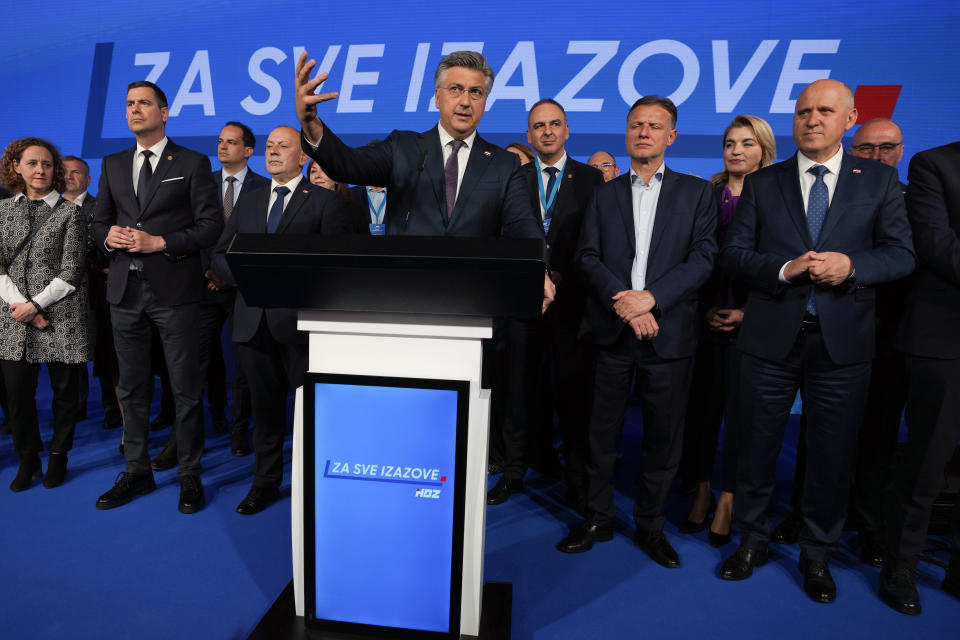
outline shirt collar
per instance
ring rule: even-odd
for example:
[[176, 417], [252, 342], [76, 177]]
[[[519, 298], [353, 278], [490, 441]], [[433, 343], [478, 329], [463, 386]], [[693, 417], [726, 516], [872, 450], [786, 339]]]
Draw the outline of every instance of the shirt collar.
[[[438, 123], [437, 127], [442, 148], [445, 148], [449, 142], [456, 139], [448, 133], [440, 123]], [[465, 146], [468, 150], [472, 148], [473, 143], [477, 134], [475, 129], [471, 134], [462, 140]]]
[[801, 175], [807, 172], [809, 168], [819, 164], [826, 166], [829, 172], [834, 175], [839, 175], [841, 167], [843, 155], [843, 147], [841, 145], [837, 152], [829, 159], [822, 163], [817, 163], [810, 159], [801, 152], [797, 152], [798, 169]]
[[274, 179], [271, 180], [271, 191], [279, 186], [284, 186], [288, 188], [291, 193], [295, 190], [298, 185], [303, 177], [303, 174], [298, 174], [292, 179], [284, 184], [280, 184]]
[[236, 178], [237, 182], [242, 184], [243, 183], [248, 172], [248, 166], [244, 165], [242, 169], [233, 174], [228, 174], [226, 170], [224, 169], [221, 170], [223, 181], [227, 181], [225, 179], [231, 175]]
[[563, 169], [567, 159], [567, 155], [564, 151], [560, 158], [556, 162], [549, 165], [544, 164], [538, 157], [538, 160], [540, 164], [541, 172], [548, 167], [556, 167], [559, 171]]
[[378, 190], [373, 187], [369, 186], [365, 186], [365, 189], [368, 194], [375, 196], [386, 195], [387, 189], [386, 187], [382, 188], [383, 189]]
[[[51, 191], [41, 198], [51, 209], [55, 208], [55, 207], [61, 196], [55, 191]], [[25, 194], [21, 192], [13, 195], [14, 201], [18, 201], [23, 198], [26, 198]]]
[[[665, 170], [665, 162], [662, 162], [654, 174], [653, 178], [651, 180], [651, 185], [654, 179], [658, 182], [662, 182], [663, 177]], [[639, 181], [642, 186], [651, 186], [647, 184], [644, 184], [642, 179], [632, 167], [629, 172], [630, 176], [631, 184], [632, 185]]]
[[74, 198], [73, 202], [76, 206], [81, 207], [89, 192], [85, 191], [80, 194]]
[[137, 143], [136, 154], [138, 156], [145, 150], [150, 150], [154, 157], [160, 158], [169, 139], [165, 136], [152, 147], [146, 148]]

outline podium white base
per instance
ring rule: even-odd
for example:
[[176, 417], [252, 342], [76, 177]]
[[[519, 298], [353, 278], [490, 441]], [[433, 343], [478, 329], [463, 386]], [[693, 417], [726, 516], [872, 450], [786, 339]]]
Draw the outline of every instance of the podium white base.
[[[482, 353], [481, 340], [492, 336], [491, 318], [400, 314], [300, 311], [298, 329], [309, 333], [309, 372], [468, 381], [470, 387], [465, 498], [463, 565], [461, 592], [460, 635], [479, 638], [483, 589], [483, 569], [490, 392], [481, 388]], [[293, 563], [293, 589], [296, 616], [304, 616], [303, 461], [303, 391], [297, 389], [293, 444], [291, 519]]]

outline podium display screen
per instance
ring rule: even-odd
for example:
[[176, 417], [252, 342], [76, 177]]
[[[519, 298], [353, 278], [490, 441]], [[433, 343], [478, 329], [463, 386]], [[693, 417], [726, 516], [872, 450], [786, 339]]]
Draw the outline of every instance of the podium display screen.
[[384, 629], [412, 637], [446, 637], [458, 630], [462, 565], [462, 539], [468, 382], [319, 374], [308, 374], [304, 387], [305, 519], [306, 610], [308, 625], [335, 630], [358, 626]]

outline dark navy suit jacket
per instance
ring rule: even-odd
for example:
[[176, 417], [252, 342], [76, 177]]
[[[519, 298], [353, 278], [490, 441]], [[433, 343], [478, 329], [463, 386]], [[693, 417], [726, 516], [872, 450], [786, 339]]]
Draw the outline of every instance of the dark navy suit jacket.
[[217, 242], [223, 227], [223, 217], [219, 207], [209, 159], [200, 153], [181, 147], [169, 139], [155, 169], [142, 208], [138, 203], [133, 184], [133, 162], [136, 146], [103, 158], [92, 231], [97, 246], [112, 258], [107, 286], [107, 300], [113, 304], [119, 304], [124, 294], [132, 255], [121, 251], [106, 251], [104, 242], [111, 226], [131, 227], [164, 238], [167, 248], [165, 253], [135, 254], [143, 263], [143, 272], [160, 304], [170, 306], [200, 301], [202, 291], [200, 252]]
[[520, 172], [519, 160], [515, 155], [485, 141], [478, 134], [474, 139], [454, 210], [447, 220], [442, 151], [437, 127], [422, 133], [395, 130], [384, 140], [354, 149], [347, 146], [324, 124], [324, 133], [315, 151], [304, 139], [302, 143], [303, 150], [322, 166], [325, 172], [336, 181], [364, 185], [382, 185], [388, 188], [386, 223], [388, 235], [451, 236], [487, 237], [492, 236], [526, 237], [543, 239], [542, 225], [531, 209], [526, 185]]
[[[681, 358], [695, 354], [699, 331], [698, 290], [710, 276], [717, 252], [716, 235], [716, 208], [711, 185], [701, 178], [675, 172], [666, 167], [664, 174], [654, 220], [646, 273], [646, 287], [658, 302], [654, 312], [659, 328], [659, 335], [651, 341], [654, 351], [662, 358]], [[612, 297], [619, 291], [631, 289], [631, 272], [636, 250], [636, 237], [633, 216], [631, 176], [629, 172], [598, 187], [585, 213], [576, 260], [586, 281], [589, 293], [581, 333], [598, 345], [605, 346], [615, 342], [623, 330], [631, 331], [614, 312]]]
[[[304, 177], [293, 191], [275, 233], [282, 234], [302, 234], [335, 235], [350, 233], [350, 222], [347, 217], [342, 199], [332, 191], [313, 185]], [[270, 193], [269, 183], [267, 187], [241, 193], [232, 214], [216, 247], [213, 260], [213, 270], [229, 284], [235, 287], [236, 283], [225, 258], [226, 251], [236, 233], [265, 233]], [[236, 342], [248, 342], [256, 334], [261, 318], [265, 316], [267, 324], [274, 338], [281, 343], [306, 342], [307, 334], [296, 332], [297, 309], [265, 309], [248, 305], [238, 290], [235, 303], [232, 340]]]
[[960, 141], [918, 153], [910, 160], [906, 203], [914, 239], [919, 266], [910, 282], [896, 346], [906, 353], [923, 357], [951, 359], [960, 358], [960, 302]]
[[[817, 243], [810, 237], [800, 186], [796, 156], [748, 175], [720, 257], [722, 268], [749, 287], [748, 299], [738, 341], [741, 351], [772, 361], [785, 358], [796, 341], [811, 290], [814, 294], [824, 342], [831, 360], [839, 365], [872, 360], [875, 352], [875, 285], [909, 275], [915, 264], [911, 235], [897, 171], [876, 161], [844, 155], [835, 191]], [[847, 254], [852, 260], [856, 276], [837, 286], [816, 286], [805, 276], [783, 285], [779, 280], [779, 271], [786, 262], [810, 250], [821, 252], [834, 251]]]

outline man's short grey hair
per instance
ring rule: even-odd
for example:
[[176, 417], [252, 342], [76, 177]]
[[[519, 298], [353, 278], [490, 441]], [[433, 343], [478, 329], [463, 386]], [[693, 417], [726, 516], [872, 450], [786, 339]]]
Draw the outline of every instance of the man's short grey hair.
[[478, 52], [470, 51], [456, 51], [449, 54], [442, 59], [438, 65], [435, 74], [434, 82], [435, 88], [441, 88], [442, 83], [445, 81], [448, 70], [454, 67], [461, 67], [476, 71], [482, 72], [486, 79], [486, 91], [488, 95], [491, 91], [494, 80], [494, 73], [483, 55]]

